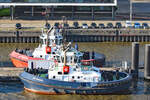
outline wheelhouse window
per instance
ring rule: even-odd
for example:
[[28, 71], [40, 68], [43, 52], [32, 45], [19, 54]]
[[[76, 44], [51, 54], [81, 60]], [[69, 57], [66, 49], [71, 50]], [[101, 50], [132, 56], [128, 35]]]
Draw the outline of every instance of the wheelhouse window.
[[56, 39], [56, 43], [57, 45], [61, 45], [62, 43], [62, 39]]
[[42, 38], [41, 40], [40, 38], [40, 43], [43, 44], [44, 43]]
[[58, 72], [59, 75], [63, 74], [61, 73], [63, 72]]
[[57, 77], [53, 76], [53, 80], [54, 79]]
[[61, 62], [60, 57], [61, 56], [56, 56], [56, 60], [60, 63]]
[[64, 62], [64, 57], [61, 57], [61, 61]]
[[59, 45], [59, 42], [57, 38], [55, 41], [56, 46], [57, 45]]
[[70, 61], [70, 56], [67, 56], [66, 59], [67, 63], [70, 63], [71, 59]]
[[45, 38], [43, 42], [45, 43], [43, 44], [46, 44], [47, 40]]
[[46, 44], [46, 39], [41, 39], [40, 42], [42, 44]]
[[82, 58], [81, 55], [79, 58], [78, 56], [77, 63], [80, 63]]

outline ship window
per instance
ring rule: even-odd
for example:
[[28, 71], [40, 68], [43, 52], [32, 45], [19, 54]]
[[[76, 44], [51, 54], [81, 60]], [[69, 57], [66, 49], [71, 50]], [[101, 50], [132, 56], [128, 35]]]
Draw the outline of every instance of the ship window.
[[70, 63], [71, 62], [70, 57], [70, 56], [66, 57], [67, 64], [68, 63]]
[[60, 64], [60, 57], [59, 56], [55, 56], [57, 57], [57, 60]]
[[81, 83], [81, 86], [85, 87], [86, 85], [86, 83]]
[[74, 63], [74, 57], [71, 56], [71, 63]]
[[58, 74], [62, 74], [62, 72], [58, 72]]
[[61, 41], [63, 40], [59, 39], [58, 41], [58, 45], [61, 45]]
[[64, 62], [64, 57], [62, 57], [62, 62]]
[[70, 63], [72, 63], [72, 55], [70, 58]]
[[78, 58], [78, 63], [82, 62], [81, 61], [81, 57]]
[[40, 43], [43, 44], [43, 40], [41, 38]]
[[42, 58], [42, 55], [39, 56]]
[[46, 41], [48, 40], [44, 39], [44, 44], [46, 44]]
[[80, 79], [79, 75], [78, 78], [79, 79]]
[[55, 76], [53, 76], [53, 79], [55, 79]]
[[74, 79], [74, 76], [71, 77]]
[[64, 72], [64, 74], [68, 74], [68, 72]]
[[74, 60], [75, 64], [77, 62], [77, 58], [75, 56]]
[[58, 46], [59, 44], [58, 45], [58, 40], [57, 38], [55, 42]]
[[62, 44], [62, 39], [60, 39], [60, 44]]
[[92, 71], [98, 72], [98, 70], [94, 70]]

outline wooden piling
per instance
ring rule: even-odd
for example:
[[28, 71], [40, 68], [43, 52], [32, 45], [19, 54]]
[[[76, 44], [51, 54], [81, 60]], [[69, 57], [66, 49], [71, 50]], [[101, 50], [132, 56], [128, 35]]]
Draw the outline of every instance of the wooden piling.
[[145, 49], [145, 62], [144, 66], [145, 64], [144, 69], [144, 78], [146, 79], [150, 79], [150, 44], [146, 44]]
[[138, 77], [138, 73], [139, 59], [139, 43], [138, 42], [134, 42], [133, 44], [132, 42], [132, 56], [131, 69], [131, 73], [133, 76], [134, 77], [138, 78], [136, 77]]

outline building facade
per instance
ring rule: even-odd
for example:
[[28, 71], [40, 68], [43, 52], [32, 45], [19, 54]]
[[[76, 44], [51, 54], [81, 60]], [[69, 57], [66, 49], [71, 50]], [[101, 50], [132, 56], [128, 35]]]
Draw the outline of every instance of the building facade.
[[116, 8], [117, 10], [117, 0], [0, 0], [0, 5], [7, 5], [11, 6], [11, 12], [12, 19], [15, 18], [20, 18], [37, 19], [41, 19], [45, 18], [45, 16], [49, 19], [61, 19], [63, 15], [64, 16], [68, 18], [66, 19], [79, 19], [77, 20], [84, 19], [114, 19]]

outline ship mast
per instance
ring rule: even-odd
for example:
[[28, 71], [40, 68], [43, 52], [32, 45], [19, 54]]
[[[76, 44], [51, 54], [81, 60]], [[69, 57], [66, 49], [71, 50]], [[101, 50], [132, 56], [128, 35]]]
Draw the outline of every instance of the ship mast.
[[[64, 53], [64, 64], [62, 68], [66, 67], [66, 62], [67, 64], [66, 60], [67, 56], [66, 57], [66, 52], [69, 50], [70, 46], [70, 44], [69, 43], [67, 47], [66, 48], [66, 49], [64, 48], [66, 47], [62, 48], [65, 49], [65, 50], [63, 50]], [[62, 72], [64, 75], [63, 69]]]
[[52, 26], [47, 32], [46, 35], [47, 33], [46, 45], [47, 46], [49, 46], [49, 41], [48, 37], [49, 39], [49, 34], [53, 28]]
[[[49, 32], [52, 30], [52, 26], [51, 28], [48, 28], [48, 30], [46, 34], [47, 34], [46, 45], [48, 48], [49, 44], [49, 38], [48, 40], [49, 36]], [[46, 26], [48, 23], [48, 18], [49, 16], [48, 11], [48, 7], [46, 7], [45, 12], [45, 16]]]
[[67, 56], [66, 58], [66, 53], [69, 49], [69, 46], [67, 46], [67, 47], [64, 51], [64, 66], [66, 66], [66, 60]]

